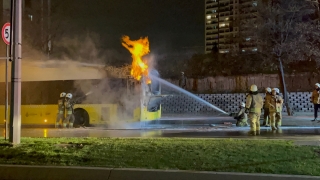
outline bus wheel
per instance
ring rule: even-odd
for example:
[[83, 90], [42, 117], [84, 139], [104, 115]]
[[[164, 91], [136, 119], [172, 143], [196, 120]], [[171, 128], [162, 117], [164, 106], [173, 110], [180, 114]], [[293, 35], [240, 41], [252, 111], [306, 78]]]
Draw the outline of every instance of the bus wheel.
[[85, 126], [85, 127], [89, 126], [89, 115], [87, 111], [81, 108], [76, 108], [74, 111], [75, 122], [74, 123], [74, 127]]

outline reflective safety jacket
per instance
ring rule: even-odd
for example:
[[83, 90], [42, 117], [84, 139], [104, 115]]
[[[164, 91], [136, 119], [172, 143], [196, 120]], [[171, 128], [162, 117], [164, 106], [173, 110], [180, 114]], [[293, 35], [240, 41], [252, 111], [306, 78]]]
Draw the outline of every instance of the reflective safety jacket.
[[271, 96], [271, 97], [268, 101], [267, 103], [269, 104], [269, 112], [280, 112], [282, 111], [283, 101], [282, 97], [278, 95], [274, 95], [276, 96]]
[[71, 101], [70, 99], [65, 101], [65, 105], [66, 111], [68, 115], [73, 114], [73, 105], [74, 105]]
[[267, 92], [265, 95], [263, 108], [265, 109], [269, 108], [269, 104], [267, 103], [272, 96], [272, 94]]
[[261, 110], [263, 106], [263, 99], [261, 95], [257, 93], [251, 93], [247, 95], [246, 100], [246, 109], [249, 109], [249, 112], [257, 113], [261, 113]]
[[319, 93], [319, 91], [315, 89], [316, 90], [313, 90], [311, 98], [312, 103], [315, 104], [320, 104]]
[[65, 104], [64, 106], [65, 101], [64, 103], [64, 98], [60, 98], [58, 101], [58, 114], [64, 114], [65, 110]]
[[231, 113], [232, 116], [236, 119], [240, 121], [247, 120], [248, 118], [247, 119], [247, 114], [245, 112], [245, 108], [241, 108], [237, 113]]

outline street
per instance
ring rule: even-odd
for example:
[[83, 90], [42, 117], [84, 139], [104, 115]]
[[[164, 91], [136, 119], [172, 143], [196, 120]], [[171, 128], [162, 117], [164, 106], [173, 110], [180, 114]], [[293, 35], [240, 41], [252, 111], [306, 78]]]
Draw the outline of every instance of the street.
[[[99, 127], [78, 128], [68, 129], [40, 128], [22, 128], [21, 133], [21, 137], [47, 137], [45, 138], [54, 137], [166, 137], [201, 138], [242, 138], [265, 139], [281, 139], [304, 140], [311, 140], [316, 141], [320, 140], [320, 127], [283, 127], [279, 130], [275, 131], [271, 131], [270, 128], [262, 127], [260, 135], [256, 136], [248, 136], [249, 127], [236, 127], [223, 125], [214, 127], [204, 126], [184, 126], [183, 128], [172, 125], [170, 126], [166, 126], [150, 127], [142, 129], [110, 129]], [[2, 136], [4, 138], [4, 130], [5, 129], [1, 128]]]

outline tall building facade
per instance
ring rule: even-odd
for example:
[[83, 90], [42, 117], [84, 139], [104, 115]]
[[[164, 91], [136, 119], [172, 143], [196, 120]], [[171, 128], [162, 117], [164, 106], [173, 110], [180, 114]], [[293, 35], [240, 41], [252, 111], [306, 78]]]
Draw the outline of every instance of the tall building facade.
[[[22, 22], [23, 30], [22, 34], [24, 39], [29, 39], [29, 40], [35, 48], [40, 47], [39, 49], [45, 52], [49, 53], [51, 49], [51, 39], [49, 31], [50, 31], [50, 14], [51, 0], [22, 0]], [[10, 8], [11, 10], [11, 0], [0, 0], [0, 7], [2, 10], [1, 16], [1, 20], [2, 24], [7, 23], [5, 22], [10, 22], [11, 13]], [[1, 51], [5, 51], [5, 45], [0, 42], [0, 54], [4, 53]]]
[[241, 31], [245, 31], [247, 27], [241, 26], [245, 21], [251, 18], [254, 18], [253, 14], [254, 10], [254, 6], [257, 6], [257, 0], [205, 0], [205, 53], [210, 53], [216, 48], [218, 48], [219, 53], [228, 53], [231, 49], [235, 49], [240, 50], [243, 52], [250, 51], [256, 51], [257, 49], [254, 44], [250, 42], [250, 37], [246, 37], [244, 38], [239, 36]]
[[[11, 0], [0, 0], [0, 10], [2, 10], [0, 14], [1, 18], [1, 27], [6, 23], [10, 22], [11, 18]], [[24, 18], [26, 14], [25, 13], [25, 9], [29, 7], [31, 3], [31, 0], [22, 0], [22, 17]], [[2, 41], [4, 43], [0, 43], [0, 54], [3, 58], [6, 54], [6, 44]]]

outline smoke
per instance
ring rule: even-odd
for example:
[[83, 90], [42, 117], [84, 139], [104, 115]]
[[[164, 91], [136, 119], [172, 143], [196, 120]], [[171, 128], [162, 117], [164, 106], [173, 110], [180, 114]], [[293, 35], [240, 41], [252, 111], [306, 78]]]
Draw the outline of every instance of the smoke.
[[[116, 50], [111, 48], [104, 48], [108, 45], [102, 44], [100, 36], [94, 33], [87, 33], [83, 36], [69, 37], [64, 37], [57, 41], [54, 47], [56, 52], [55, 55], [56, 59], [64, 60], [68, 60], [87, 63], [95, 64], [99, 64], [110, 65], [119, 67], [125, 64], [131, 64], [131, 57], [127, 57]], [[120, 40], [118, 44], [121, 44]]]
[[28, 41], [24, 42], [23, 43], [22, 54], [23, 60], [31, 61], [36, 60], [38, 60], [47, 59], [47, 55], [44, 53], [42, 53], [38, 50], [32, 47], [28, 42]]
[[99, 36], [96, 34], [91, 33], [87, 33], [87, 34], [83, 36], [71, 37], [64, 37], [59, 40], [55, 43], [55, 51], [56, 51], [55, 55], [58, 59], [65, 60], [90, 63], [95, 64], [105, 64], [105, 59], [106, 59], [103, 53], [103, 49], [101, 48], [101, 44]]
[[156, 68], [157, 64], [157, 60], [156, 62], [157, 57], [156, 54], [152, 53], [151, 53], [147, 55], [142, 58], [143, 60], [147, 62], [148, 67], [149, 71]]
[[[134, 118], [134, 111], [140, 107], [140, 89], [133, 86], [134, 80], [129, 80], [126, 76], [130, 74], [128, 67], [119, 67], [109, 66], [108, 64], [120, 59], [125, 59], [117, 52], [111, 49], [104, 50], [99, 40], [99, 36], [92, 34], [87, 34], [83, 37], [69, 38], [64, 38], [57, 46], [62, 52], [61, 58], [65, 60], [71, 60], [87, 64], [88, 65], [104, 65], [104, 69], [106, 72], [106, 77], [98, 80], [79, 80], [74, 82], [74, 99], [80, 101], [77, 103], [86, 104], [97, 104], [102, 106], [101, 112], [91, 112], [91, 114], [100, 113], [105, 124], [101, 124], [111, 128], [130, 128], [131, 125]], [[92, 117], [92, 120], [98, 117]], [[128, 59], [132, 59], [129, 55]], [[125, 60], [121, 61], [125, 63]]]
[[[25, 69], [22, 69], [22, 80], [35, 81], [62, 80], [74, 80], [73, 89], [69, 91], [73, 94], [73, 99], [80, 104], [89, 104], [102, 106], [101, 113], [99, 107], [97, 112], [89, 112], [91, 120], [101, 121], [99, 118], [100, 112], [103, 117], [104, 124], [109, 128], [128, 128], [137, 127], [137, 123], [132, 123], [134, 119], [134, 112], [140, 113], [136, 108], [140, 108], [140, 89], [135, 80], [126, 78], [129, 73], [127, 67], [122, 68], [108, 65], [117, 61], [119, 65], [131, 64], [131, 56], [125, 56], [112, 49], [105, 49], [98, 35], [92, 33], [88, 33], [82, 36], [72, 37], [64, 37], [54, 42], [52, 47], [54, 53], [48, 57], [48, 54], [34, 48], [26, 43], [24, 43], [23, 50], [23, 58], [28, 60], [22, 62]], [[60, 94], [56, 94], [57, 98]]]
[[[127, 79], [111, 78], [106, 78], [101, 80], [95, 81], [90, 80], [86, 81], [75, 81], [75, 87], [76, 91], [74, 93], [75, 97], [80, 97], [82, 100], [81, 104], [102, 104], [101, 114], [106, 122], [107, 128], [118, 128], [123, 129], [132, 128], [132, 122], [134, 118], [134, 111], [140, 107], [140, 90], [139, 86], [133, 86], [134, 81], [127, 82]], [[113, 106], [114, 104], [118, 105], [117, 106], [116, 112]], [[126, 87], [128, 83], [129, 87]]]

